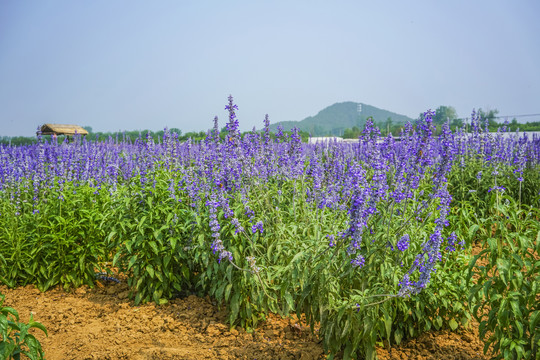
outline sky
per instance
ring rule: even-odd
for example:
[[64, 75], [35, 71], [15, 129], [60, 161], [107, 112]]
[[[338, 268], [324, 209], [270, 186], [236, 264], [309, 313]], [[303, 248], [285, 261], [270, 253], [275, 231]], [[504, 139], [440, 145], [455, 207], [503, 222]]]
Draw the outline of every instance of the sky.
[[[461, 118], [469, 116], [473, 108], [498, 109], [500, 115], [540, 114], [540, 2], [535, 0], [509, 1], [486, 0], [426, 1], [300, 1], [234, 1], [135, 1], [120, 0], [70, 1], [66, 0], [34, 1], [2, 0], [0, 6], [0, 136], [33, 136], [38, 126], [45, 123], [75, 124], [92, 127], [94, 131], [106, 131], [178, 128], [185, 132], [206, 130], [212, 127], [214, 116], [218, 115], [221, 127], [227, 122], [226, 102], [229, 95], [234, 96], [241, 130], [262, 129], [265, 113], [272, 122], [304, 119], [337, 102], [353, 101], [371, 105], [415, 118], [422, 112], [442, 105], [453, 106]], [[540, 121], [539, 116], [519, 120]]]

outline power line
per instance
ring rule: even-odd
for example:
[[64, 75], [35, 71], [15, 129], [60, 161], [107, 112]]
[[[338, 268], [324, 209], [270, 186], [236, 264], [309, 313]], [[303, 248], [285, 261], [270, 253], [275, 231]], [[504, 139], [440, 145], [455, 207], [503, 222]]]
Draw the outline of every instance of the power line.
[[493, 118], [510, 118], [525, 117], [536, 116], [540, 116], [540, 112], [539, 114], [531, 114], [513, 115], [496, 116]]
[[[531, 117], [540, 116], [540, 113], [536, 114], [530, 114], [512, 115], [507, 115], [497, 116], [491, 117], [495, 119], [508, 118], [512, 118], [527, 117]], [[464, 118], [459, 118], [456, 120], [470, 120], [470, 117], [466, 117]]]

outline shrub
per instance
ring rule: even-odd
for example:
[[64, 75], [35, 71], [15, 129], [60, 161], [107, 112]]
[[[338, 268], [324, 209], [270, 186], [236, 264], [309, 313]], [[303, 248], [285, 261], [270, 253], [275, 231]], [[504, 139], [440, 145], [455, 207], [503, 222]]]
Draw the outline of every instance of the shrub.
[[473, 315], [479, 322], [479, 332], [482, 339], [488, 336], [485, 342], [484, 353], [491, 349], [496, 359], [531, 359], [540, 357], [540, 232], [540, 209], [530, 206], [520, 207], [516, 201], [508, 196], [501, 196], [500, 201], [493, 202], [493, 212], [490, 218], [492, 226], [481, 239], [483, 249], [471, 262], [469, 269], [469, 281], [474, 277], [477, 282], [470, 289], [469, 300], [477, 302]]
[[28, 332], [30, 329], [35, 328], [42, 330], [47, 336], [47, 330], [43, 325], [33, 320], [33, 316], [31, 314], [28, 324], [20, 322], [18, 313], [14, 308], [2, 306], [6, 297], [0, 293], [0, 358], [18, 360], [24, 355], [33, 360], [44, 359], [44, 354], [40, 343], [34, 335]]

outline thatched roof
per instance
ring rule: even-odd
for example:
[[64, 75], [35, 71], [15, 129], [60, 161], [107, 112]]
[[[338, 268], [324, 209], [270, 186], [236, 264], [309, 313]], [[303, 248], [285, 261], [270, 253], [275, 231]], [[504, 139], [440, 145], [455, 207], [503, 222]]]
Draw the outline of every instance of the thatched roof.
[[41, 126], [41, 131], [42, 135], [54, 135], [52, 134], [61, 135], [75, 135], [75, 133], [82, 135], [86, 135], [89, 133], [85, 129], [80, 126], [76, 125], [60, 124], [45, 124]]

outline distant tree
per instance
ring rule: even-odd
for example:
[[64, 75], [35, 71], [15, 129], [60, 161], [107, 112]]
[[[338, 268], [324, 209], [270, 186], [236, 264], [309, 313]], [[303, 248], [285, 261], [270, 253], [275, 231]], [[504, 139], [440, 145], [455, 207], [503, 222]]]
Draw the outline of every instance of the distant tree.
[[477, 112], [477, 116], [481, 118], [483, 123], [488, 122], [489, 130], [493, 131], [497, 129], [499, 125], [496, 119], [499, 112], [497, 109], [485, 111], [480, 108]]
[[5, 136], [7, 137], [3, 137], [0, 139], [0, 143], [6, 145], [18, 146], [25, 145], [30, 145], [36, 142], [36, 137], [26, 137], [22, 136], [10, 137]]
[[456, 130], [457, 128], [461, 128], [463, 125], [463, 119], [459, 119], [455, 118], [457, 119], [452, 119], [450, 122], [450, 126], [452, 130]]
[[310, 136], [308, 132], [307, 131], [303, 131], [301, 130], [300, 129], [299, 134], [301, 138], [303, 143], [304, 142], [307, 143], [309, 139]]
[[433, 118], [433, 123], [436, 124], [442, 124], [449, 120], [451, 122], [457, 118], [457, 114], [455, 109], [451, 106], [446, 106], [440, 105], [435, 111], [435, 115]]
[[355, 125], [352, 129], [350, 128], [345, 129], [343, 134], [343, 138], [348, 139], [356, 139], [360, 136], [361, 132], [360, 128], [356, 126]]
[[484, 111], [484, 110], [480, 108], [477, 112], [477, 115], [483, 119], [492, 120], [493, 120], [498, 117], [497, 116], [499, 112], [497, 109], [490, 110]]
[[509, 125], [509, 131], [516, 132], [519, 127], [519, 125], [516, 118], [513, 118], [513, 119]]

